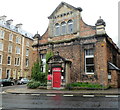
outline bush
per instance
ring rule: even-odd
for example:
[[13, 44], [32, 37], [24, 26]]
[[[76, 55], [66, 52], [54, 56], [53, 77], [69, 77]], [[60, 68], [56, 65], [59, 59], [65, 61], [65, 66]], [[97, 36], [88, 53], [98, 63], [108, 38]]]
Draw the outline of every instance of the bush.
[[29, 83], [28, 81], [27, 87], [33, 89], [37, 88], [41, 85], [39, 81], [30, 81]]

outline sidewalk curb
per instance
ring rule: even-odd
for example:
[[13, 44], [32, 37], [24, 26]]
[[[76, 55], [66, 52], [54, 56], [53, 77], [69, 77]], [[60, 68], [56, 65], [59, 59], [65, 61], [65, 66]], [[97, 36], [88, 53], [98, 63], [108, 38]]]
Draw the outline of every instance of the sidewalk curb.
[[50, 93], [52, 92], [36, 92], [30, 93], [26, 92], [22, 93], [23, 92], [17, 92], [5, 91], [6, 93], [15, 94], [24, 94], [28, 95], [33, 94], [40, 94], [41, 95], [52, 94], [50, 95], [55, 94], [60, 96], [63, 95], [72, 95], [76, 96], [89, 95], [100, 95], [98, 96], [103, 95], [120, 95], [120, 93], [81, 93], [69, 92], [71, 93], [64, 92], [60, 93], [54, 92]]

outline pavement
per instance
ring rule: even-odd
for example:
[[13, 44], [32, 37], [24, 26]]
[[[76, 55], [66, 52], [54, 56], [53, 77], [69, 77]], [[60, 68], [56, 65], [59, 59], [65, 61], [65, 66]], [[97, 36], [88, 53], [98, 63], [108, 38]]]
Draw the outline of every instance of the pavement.
[[53, 90], [39, 89], [28, 89], [26, 86], [22, 88], [16, 88], [8, 89], [4, 91], [5, 93], [18, 94], [48, 94], [55, 95], [53, 94], [65, 95], [69, 95], [67, 94], [71, 95], [73, 94], [76, 95], [84, 95], [82, 94], [91, 95], [120, 95], [120, 89], [111, 88], [106, 90]]

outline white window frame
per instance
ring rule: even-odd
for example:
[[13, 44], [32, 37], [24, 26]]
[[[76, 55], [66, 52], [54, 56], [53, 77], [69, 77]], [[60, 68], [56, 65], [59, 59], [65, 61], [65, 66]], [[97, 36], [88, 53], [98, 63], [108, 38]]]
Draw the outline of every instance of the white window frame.
[[0, 31], [0, 39], [4, 39], [5, 31], [1, 30]]
[[16, 46], [16, 54], [20, 54], [20, 47]]
[[29, 45], [29, 41], [28, 42], [27, 40], [26, 45], [28, 48], [30, 44]]
[[55, 25], [55, 36], [59, 36], [60, 34], [60, 26], [57, 22]]
[[41, 72], [45, 73], [46, 69], [46, 54], [42, 54], [40, 55], [42, 63], [41, 69]]
[[68, 27], [68, 32], [69, 34], [73, 33], [74, 29], [72, 28], [74, 28], [73, 24], [74, 24], [73, 20], [69, 20], [67, 23]]
[[14, 62], [15, 66], [20, 66], [20, 57], [16, 57], [15, 60], [15, 64]]
[[13, 34], [11, 32], [9, 35], [9, 41], [13, 41]]
[[26, 49], [26, 56], [29, 56], [29, 49]]
[[20, 66], [20, 58], [18, 56], [17, 61], [17, 66]]
[[17, 44], [21, 44], [21, 37], [17, 36], [16, 38], [16, 42]]
[[[7, 69], [6, 68], [6, 79], [7, 77], [7, 73], [8, 75], [8, 80], [11, 76], [11, 69]], [[9, 70], [9, 75], [7, 72]]]
[[[8, 56], [7, 59], [7, 65], [11, 65], [11, 60], [11, 56]], [[10, 59], [10, 60], [8, 59], [9, 57]], [[8, 63], [9, 61], [10, 63]]]
[[9, 44], [8, 47], [8, 53], [12, 53], [12, 44]]
[[86, 59], [89, 58], [93, 58], [94, 61], [94, 53], [89, 55], [86, 54], [87, 52], [87, 51], [91, 50], [95, 51], [92, 49], [87, 49], [89, 50], [85, 50], [85, 72], [87, 74], [94, 74], [94, 72], [87, 72], [87, 70], [86, 65], [87, 67], [86, 63]]
[[0, 64], [2, 64], [3, 55], [1, 54], [0, 53], [1, 59], [0, 60]]
[[2, 79], [2, 68], [0, 68], [0, 79]]
[[61, 34], [64, 35], [66, 34], [66, 22], [62, 22], [61, 25]]
[[30, 66], [29, 65], [29, 60], [30, 59], [26, 58], [26, 67]]
[[3, 51], [3, 44], [4, 43], [0, 42], [0, 51]]

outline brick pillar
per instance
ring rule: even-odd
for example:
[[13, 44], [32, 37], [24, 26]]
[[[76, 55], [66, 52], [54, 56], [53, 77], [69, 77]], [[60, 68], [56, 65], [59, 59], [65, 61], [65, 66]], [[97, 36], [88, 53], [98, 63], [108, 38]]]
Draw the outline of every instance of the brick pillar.
[[105, 38], [98, 38], [98, 42], [96, 43], [95, 52], [95, 56], [94, 57], [95, 61], [94, 59], [95, 65], [95, 71], [98, 77], [98, 83], [99, 83], [106, 86], [107, 84], [108, 86], [108, 76], [107, 67], [108, 69], [107, 60], [107, 53], [106, 42]]

